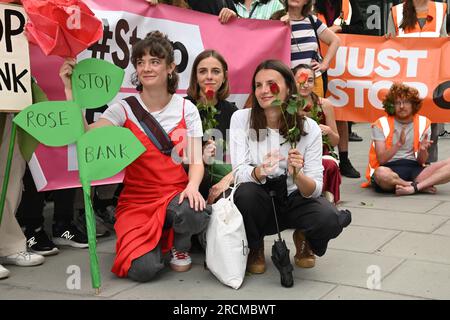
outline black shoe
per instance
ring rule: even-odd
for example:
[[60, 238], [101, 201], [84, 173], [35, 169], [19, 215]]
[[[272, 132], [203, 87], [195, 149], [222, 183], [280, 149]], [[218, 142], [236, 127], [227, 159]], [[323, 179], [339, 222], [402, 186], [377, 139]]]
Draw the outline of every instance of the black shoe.
[[357, 135], [358, 134], [352, 131], [349, 136], [349, 141], [358, 142], [364, 141], [363, 140], [363, 138]]
[[27, 240], [27, 247], [28, 251], [44, 256], [54, 255], [58, 253], [59, 251], [55, 245], [48, 237], [42, 226], [36, 229], [25, 229], [24, 233]]
[[360, 174], [353, 166], [349, 160], [347, 161], [341, 161], [339, 166], [341, 175], [350, 178], [360, 178], [361, 175]]
[[86, 236], [73, 225], [71, 224], [66, 226], [61, 226], [53, 225], [53, 242], [57, 245], [62, 245], [69, 246], [77, 248], [88, 248], [88, 240]]
[[351, 223], [352, 219], [351, 212], [347, 209], [342, 209], [344, 210], [339, 210], [339, 213], [338, 220], [342, 228], [344, 228], [348, 226]]
[[[96, 223], [96, 237], [105, 237], [110, 235], [110, 232], [108, 227], [102, 219], [95, 213], [94, 212], [94, 216]], [[87, 235], [86, 221], [85, 214], [84, 210], [80, 210], [74, 219], [74, 223], [77, 228], [82, 231], [84, 235]]]

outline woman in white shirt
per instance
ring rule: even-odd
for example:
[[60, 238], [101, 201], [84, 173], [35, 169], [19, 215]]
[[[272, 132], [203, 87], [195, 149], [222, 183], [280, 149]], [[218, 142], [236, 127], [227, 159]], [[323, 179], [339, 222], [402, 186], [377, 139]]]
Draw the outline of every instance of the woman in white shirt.
[[[152, 280], [164, 266], [163, 261], [163, 254], [167, 252], [171, 253], [170, 266], [174, 271], [187, 271], [191, 266], [191, 259], [189, 253], [191, 235], [201, 233], [207, 226], [209, 219], [205, 201], [198, 189], [204, 173], [201, 149], [202, 125], [197, 108], [191, 103], [175, 93], [177, 88], [178, 78], [175, 68], [173, 48], [169, 39], [159, 31], [153, 31], [133, 46], [132, 50], [131, 61], [136, 70], [133, 80], [138, 92], [110, 106], [90, 128], [106, 126], [122, 126], [129, 129], [140, 141], [147, 150], [125, 169], [124, 188], [121, 193], [116, 210], [116, 219], [115, 228], [117, 237], [116, 256], [112, 270], [118, 277], [128, 277], [139, 282], [146, 282]], [[64, 83], [67, 98], [71, 99], [71, 76], [75, 60], [66, 60], [59, 73]], [[185, 172], [183, 165], [171, 156], [175, 154], [189, 159], [189, 175]]]
[[[286, 102], [291, 95], [297, 93], [296, 82], [290, 69], [280, 61], [274, 60], [263, 61], [257, 68], [252, 79], [253, 108], [236, 111], [232, 116], [230, 128], [230, 144], [232, 167], [236, 169], [237, 181], [241, 183], [235, 194], [234, 200], [244, 219], [250, 252], [246, 269], [252, 273], [264, 273], [265, 267], [263, 236], [277, 233], [272, 203], [268, 191], [275, 190], [277, 194], [275, 200], [280, 230], [290, 228], [299, 229], [294, 234], [294, 240], [297, 250], [295, 261], [298, 266], [303, 266], [300, 262], [314, 254], [321, 256], [325, 253], [328, 241], [338, 236], [351, 220], [351, 214], [347, 211], [339, 211], [320, 195], [322, 191], [322, 132], [314, 120], [296, 114], [300, 137], [295, 149], [291, 149], [289, 144], [286, 140], [287, 128], [283, 119], [280, 107], [271, 105], [276, 98]], [[279, 94], [273, 94], [270, 88], [275, 84], [279, 87]], [[288, 115], [287, 120], [292, 127], [293, 116]], [[291, 176], [296, 172], [295, 179]]]

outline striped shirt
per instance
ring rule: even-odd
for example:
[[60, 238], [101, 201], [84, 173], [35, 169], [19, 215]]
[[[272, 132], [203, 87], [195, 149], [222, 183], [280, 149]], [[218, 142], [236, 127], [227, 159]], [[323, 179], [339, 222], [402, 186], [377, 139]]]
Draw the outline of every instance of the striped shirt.
[[[269, 20], [273, 13], [280, 10], [284, 9], [284, 7], [280, 0], [269, 0], [266, 4], [262, 4], [260, 0], [253, 0], [249, 11], [243, 3], [235, 3], [235, 5], [238, 15], [243, 18], [247, 18], [260, 19]], [[255, 5], [257, 7], [254, 9]], [[252, 14], [250, 18], [250, 13]]]
[[[311, 65], [311, 60], [319, 50], [313, 26], [312, 26], [308, 17], [301, 20], [290, 20], [291, 28], [291, 69], [300, 64], [304, 64]], [[316, 16], [312, 16], [319, 36], [323, 31], [327, 29], [326, 25], [321, 22]], [[316, 77], [321, 75], [320, 71], [316, 72]]]

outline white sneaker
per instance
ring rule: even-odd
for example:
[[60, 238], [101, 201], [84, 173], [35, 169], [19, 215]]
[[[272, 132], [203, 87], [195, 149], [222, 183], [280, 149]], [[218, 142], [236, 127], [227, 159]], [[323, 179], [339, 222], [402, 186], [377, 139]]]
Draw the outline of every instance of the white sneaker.
[[175, 271], [180, 272], [184, 272], [189, 270], [191, 266], [192, 261], [190, 256], [188, 252], [177, 251], [174, 247], [171, 250], [171, 254], [170, 267]]
[[1, 264], [5, 264], [23, 266], [34, 266], [42, 264], [44, 262], [45, 258], [41, 255], [29, 252], [28, 252], [23, 251], [18, 253], [3, 257], [0, 257], [0, 262]]
[[9, 271], [9, 270], [5, 268], [0, 264], [0, 279], [6, 278], [8, 277], [10, 272]]

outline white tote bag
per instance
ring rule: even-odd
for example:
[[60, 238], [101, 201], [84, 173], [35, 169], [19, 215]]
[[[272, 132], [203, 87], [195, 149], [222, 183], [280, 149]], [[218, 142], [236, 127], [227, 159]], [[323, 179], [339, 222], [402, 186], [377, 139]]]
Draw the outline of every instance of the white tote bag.
[[238, 186], [233, 187], [230, 196], [226, 198], [222, 198], [212, 205], [212, 212], [206, 234], [206, 263], [208, 268], [222, 283], [237, 290], [241, 285], [245, 275], [248, 252], [248, 244], [242, 216], [235, 204], [233, 199], [234, 193]]

